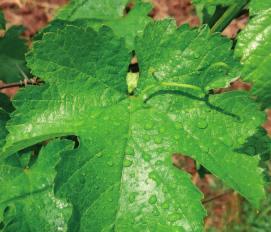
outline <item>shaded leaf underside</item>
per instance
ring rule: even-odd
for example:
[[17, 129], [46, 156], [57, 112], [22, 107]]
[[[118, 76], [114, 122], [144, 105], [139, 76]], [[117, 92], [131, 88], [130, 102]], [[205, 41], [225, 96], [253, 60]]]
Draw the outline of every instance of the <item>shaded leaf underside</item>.
[[16, 27], [12, 27], [6, 31], [4, 37], [0, 39], [0, 80], [7, 82], [12, 82], [17, 81], [23, 79], [22, 72], [28, 76], [29, 72], [26, 67], [25, 56], [26, 50], [27, 52], [27, 47], [24, 40], [19, 37], [23, 30], [22, 27], [14, 26]]

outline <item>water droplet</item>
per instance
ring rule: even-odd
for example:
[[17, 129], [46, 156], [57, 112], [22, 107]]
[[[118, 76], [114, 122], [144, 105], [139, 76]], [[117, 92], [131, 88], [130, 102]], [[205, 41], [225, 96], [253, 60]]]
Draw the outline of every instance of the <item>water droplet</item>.
[[163, 127], [160, 127], [159, 130], [160, 133], [163, 133], [167, 130]]
[[130, 146], [128, 146], [126, 150], [126, 154], [131, 156], [134, 155], [134, 149]]
[[104, 153], [100, 152], [96, 154], [96, 157], [100, 158], [104, 155], [102, 154]]
[[154, 138], [154, 142], [157, 144], [161, 144], [162, 143], [162, 139], [159, 135], [159, 138], [158, 136]]
[[163, 202], [165, 203], [162, 203], [162, 208], [164, 209], [168, 209], [169, 208], [169, 204], [167, 202]]
[[130, 203], [134, 203], [136, 198], [136, 194], [137, 195], [134, 191], [134, 193], [131, 193], [129, 197], [129, 201]]
[[159, 216], [160, 214], [158, 209], [156, 208], [158, 207], [154, 207], [153, 211], [152, 212], [154, 216]]
[[147, 122], [145, 125], [145, 129], [148, 130], [152, 129], [153, 127], [153, 123], [151, 122]]
[[200, 56], [198, 53], [194, 53], [194, 57], [197, 59], [201, 57]]
[[204, 120], [200, 119], [197, 123], [197, 127], [201, 129], [206, 129], [208, 127], [208, 123]]
[[125, 159], [123, 162], [124, 167], [130, 167], [132, 164], [134, 162], [128, 159]]
[[112, 161], [108, 161], [107, 164], [108, 166], [112, 167], [113, 166], [113, 162]]
[[159, 182], [159, 178], [158, 177], [155, 173], [156, 172], [150, 172], [148, 176], [150, 176], [148, 177], [158, 183]]
[[156, 166], [159, 166], [163, 164], [163, 161], [161, 160], [157, 160], [155, 163]]
[[145, 162], [146, 161], [150, 161], [151, 160], [151, 156], [149, 154], [145, 153], [144, 152], [142, 156]]
[[113, 202], [113, 198], [110, 197], [108, 200], [109, 202]]
[[155, 204], [157, 201], [157, 197], [154, 195], [153, 195], [149, 198], [148, 202], [151, 204]]
[[241, 137], [239, 137], [237, 141], [239, 145], [241, 145], [245, 143], [245, 140]]
[[228, 146], [231, 147], [233, 146], [233, 142], [231, 137], [227, 137], [223, 138], [224, 143]]
[[180, 217], [180, 215], [176, 213], [172, 213], [174, 214], [170, 214], [168, 218], [168, 221], [173, 222], [177, 221]]
[[180, 140], [181, 136], [180, 135], [176, 135], [175, 134], [174, 139], [179, 140]]
[[149, 142], [150, 140], [150, 136], [148, 135], [144, 135], [143, 140], [144, 138], [145, 142]]
[[202, 146], [201, 145], [201, 150], [205, 153], [209, 153], [209, 148], [206, 144]]

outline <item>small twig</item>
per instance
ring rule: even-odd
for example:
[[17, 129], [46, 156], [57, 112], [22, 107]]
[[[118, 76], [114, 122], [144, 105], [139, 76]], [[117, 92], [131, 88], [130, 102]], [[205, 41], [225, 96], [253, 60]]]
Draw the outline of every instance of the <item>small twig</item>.
[[233, 192], [233, 190], [228, 190], [223, 193], [216, 196], [210, 198], [202, 201], [203, 204], [205, 204], [217, 199], [218, 199], [228, 194]]
[[19, 82], [11, 83], [4, 84], [0, 86], [0, 90], [8, 88], [17, 87], [23, 87], [29, 85], [40, 85], [38, 84], [43, 83], [45, 82], [41, 80], [36, 78], [32, 78], [30, 79], [25, 79]]

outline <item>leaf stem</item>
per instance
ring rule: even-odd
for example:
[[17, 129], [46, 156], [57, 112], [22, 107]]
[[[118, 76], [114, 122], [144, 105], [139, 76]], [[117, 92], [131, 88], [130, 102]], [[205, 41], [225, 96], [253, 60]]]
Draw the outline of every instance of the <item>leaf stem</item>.
[[248, 2], [248, 0], [243, 0], [243, 1], [236, 3], [229, 7], [221, 17], [213, 26], [211, 29], [211, 32], [222, 32], [229, 24], [238, 14], [247, 4]]

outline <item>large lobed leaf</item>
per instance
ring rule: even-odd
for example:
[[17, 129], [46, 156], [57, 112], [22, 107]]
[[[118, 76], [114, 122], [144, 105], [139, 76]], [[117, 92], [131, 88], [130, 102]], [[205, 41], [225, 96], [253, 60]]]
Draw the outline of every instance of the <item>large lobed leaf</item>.
[[[255, 132], [264, 119], [256, 104], [243, 92], [232, 92], [216, 95], [209, 95], [210, 88], [225, 86], [235, 77], [238, 65], [232, 57], [229, 42], [218, 35], [211, 35], [207, 28], [192, 30], [187, 27], [176, 28], [169, 20], [149, 24], [145, 30], [144, 35], [136, 40], [135, 51], [138, 57], [140, 70], [139, 86], [133, 96], [127, 95], [126, 77], [130, 54], [123, 41], [114, 35], [111, 29], [103, 26], [98, 32], [72, 25], [44, 34], [43, 39], [35, 43], [32, 51], [27, 58], [29, 66], [32, 70], [33, 74], [43, 78], [47, 83], [37, 87], [28, 87], [20, 92], [13, 101], [16, 109], [7, 125], [9, 132], [3, 156], [7, 156], [21, 149], [41, 141], [65, 135], [77, 135], [79, 142], [79, 147], [62, 155], [61, 161], [58, 165], [55, 189], [57, 196], [68, 199], [73, 205], [74, 209], [72, 217], [69, 222], [69, 231], [203, 231], [202, 223], [205, 213], [200, 203], [202, 197], [185, 172], [177, 170], [172, 164], [171, 155], [176, 152], [191, 156], [230, 186], [239, 192], [257, 206], [264, 195], [262, 176], [257, 156], [252, 157], [239, 150]], [[211, 51], [214, 46], [217, 50]]]
[[236, 55], [241, 58], [241, 63], [243, 64], [242, 73], [242, 78], [247, 81], [252, 83], [253, 87], [252, 92], [262, 104], [263, 108], [271, 107], [271, 76], [269, 68], [270, 68], [271, 60], [270, 50], [271, 48], [271, 4], [269, 0], [265, 1], [251, 1], [250, 5], [251, 9], [252, 18], [246, 28], [239, 34], [236, 50]]
[[55, 197], [53, 190], [54, 178], [56, 173], [54, 168], [60, 157], [59, 153], [66, 149], [70, 149], [72, 144], [68, 141], [54, 141], [42, 149], [36, 162], [31, 166], [26, 166], [22, 165], [25, 154], [21, 155], [15, 154], [0, 163], [0, 183], [1, 187], [0, 202], [0, 215], [1, 231], [10, 232], [18, 231], [23, 232], [54, 231], [67, 231], [67, 223], [71, 215], [72, 210], [71, 205], [64, 200]]

